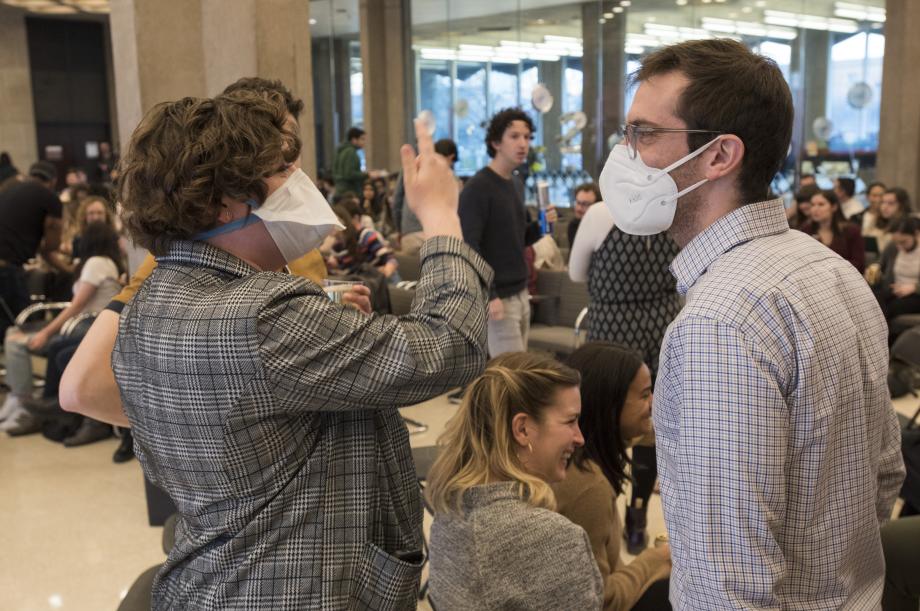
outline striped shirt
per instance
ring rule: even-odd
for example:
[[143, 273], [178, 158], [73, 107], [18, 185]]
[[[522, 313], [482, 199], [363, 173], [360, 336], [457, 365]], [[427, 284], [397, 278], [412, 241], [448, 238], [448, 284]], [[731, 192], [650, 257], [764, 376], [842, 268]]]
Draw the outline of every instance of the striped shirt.
[[884, 564], [878, 528], [887, 520], [904, 476], [898, 424], [887, 390], [887, 328], [874, 296], [853, 266], [809, 236], [788, 229], [781, 199], [742, 206], [711, 225], [686, 246], [670, 266], [687, 304], [669, 328], [663, 342], [654, 408], [662, 497], [672, 549], [671, 601], [676, 609], [878, 609], [883, 588]]

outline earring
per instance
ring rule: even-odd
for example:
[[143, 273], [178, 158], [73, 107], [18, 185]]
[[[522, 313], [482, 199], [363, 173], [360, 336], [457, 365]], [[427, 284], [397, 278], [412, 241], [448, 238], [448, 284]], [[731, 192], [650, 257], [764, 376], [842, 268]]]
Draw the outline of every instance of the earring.
[[528, 448], [531, 454], [533, 453], [533, 448], [531, 443], [529, 441], [528, 444]]

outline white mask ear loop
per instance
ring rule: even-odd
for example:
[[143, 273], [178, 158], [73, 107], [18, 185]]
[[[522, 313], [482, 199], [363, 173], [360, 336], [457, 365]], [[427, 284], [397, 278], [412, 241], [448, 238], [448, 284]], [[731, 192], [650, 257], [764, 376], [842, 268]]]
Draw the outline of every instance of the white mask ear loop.
[[[649, 176], [650, 182], [653, 182], [661, 176], [670, 172], [703, 153], [710, 146], [721, 139], [721, 135], [720, 135], [687, 155], [668, 166], [660, 170], [653, 176]], [[705, 180], [691, 188], [695, 188], [704, 182]], [[679, 196], [685, 193], [683, 190], [679, 195]]]

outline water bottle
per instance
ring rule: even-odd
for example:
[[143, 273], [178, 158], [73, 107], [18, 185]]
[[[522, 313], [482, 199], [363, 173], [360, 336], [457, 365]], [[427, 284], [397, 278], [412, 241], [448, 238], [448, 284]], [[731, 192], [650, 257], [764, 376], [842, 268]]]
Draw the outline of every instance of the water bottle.
[[542, 180], [537, 183], [537, 194], [538, 216], [542, 235], [552, 234], [553, 229], [552, 224], [547, 221], [546, 212], [550, 204], [549, 184], [546, 180]]

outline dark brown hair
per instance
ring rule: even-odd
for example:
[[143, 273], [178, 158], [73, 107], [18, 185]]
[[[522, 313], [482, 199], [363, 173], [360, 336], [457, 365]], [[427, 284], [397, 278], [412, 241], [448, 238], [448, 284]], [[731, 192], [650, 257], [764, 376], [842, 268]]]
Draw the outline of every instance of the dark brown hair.
[[623, 345], [610, 342], [590, 342], [576, 349], [566, 363], [579, 372], [581, 379], [580, 387], [582, 407], [579, 423], [585, 441], [583, 447], [576, 450], [573, 456], [574, 465], [582, 471], [587, 470], [586, 460], [591, 460], [598, 466], [616, 493], [622, 494], [627, 477], [626, 466], [630, 462], [626, 452], [627, 445], [620, 429], [620, 418], [628, 396], [630, 386], [644, 363], [640, 355], [634, 350]]
[[107, 257], [114, 262], [119, 274], [125, 273], [126, 268], [119, 242], [119, 236], [113, 227], [105, 221], [96, 221], [86, 225], [81, 233], [80, 250], [80, 261], [75, 269], [75, 276], [79, 277], [86, 262], [92, 257], [96, 256]]
[[148, 112], [133, 134], [127, 152], [122, 159], [117, 187], [119, 200], [124, 206], [124, 224], [137, 243], [157, 255], [165, 254], [173, 240], [188, 239], [216, 224], [223, 195], [240, 201], [255, 198], [260, 205], [266, 197], [265, 178], [276, 173], [299, 156], [301, 143], [297, 135], [288, 130], [285, 124], [288, 112], [282, 95], [241, 90], [212, 99], [185, 98], [175, 102], [161, 103]]
[[488, 125], [485, 140], [489, 157], [494, 158], [497, 152], [493, 143], [501, 141], [505, 132], [511, 125], [515, 121], [521, 121], [525, 123], [529, 129], [531, 136], [536, 132], [535, 126], [529, 115], [520, 108], [506, 108], [501, 110], [492, 117]]
[[[689, 80], [678, 101], [676, 113], [689, 129], [709, 130], [737, 136], [745, 144], [738, 187], [742, 203], [751, 203], [768, 198], [770, 184], [785, 159], [791, 137], [794, 110], [790, 90], [779, 68], [773, 60], [754, 54], [741, 43], [728, 39], [690, 41], [668, 46], [645, 57], [640, 68], [632, 75], [633, 82], [645, 81], [652, 77], [677, 71]], [[712, 140], [713, 134], [687, 134], [689, 151], [695, 150]]]
[[586, 182], [588, 183], [583, 183], [575, 187], [573, 191], [573, 196], [577, 196], [578, 192], [592, 192], [595, 197], [595, 202], [600, 202], [603, 198], [600, 192], [599, 188], [596, 183], [590, 182]]
[[239, 79], [224, 89], [223, 95], [234, 93], [240, 91], [250, 91], [262, 94], [270, 94], [275, 93], [281, 95], [288, 111], [295, 119], [299, 119], [299, 116], [303, 110], [304, 104], [302, 100], [294, 97], [291, 91], [279, 80], [271, 80], [258, 77], [244, 77]]
[[[836, 207], [832, 215], [831, 224], [832, 232], [835, 237], [841, 235], [849, 224], [844, 215], [841, 208], [839, 199], [836, 193], [832, 190], [820, 190], [811, 197], [819, 195], [828, 201], [831, 205]], [[820, 226], [812, 221], [813, 232], [817, 233]]]

